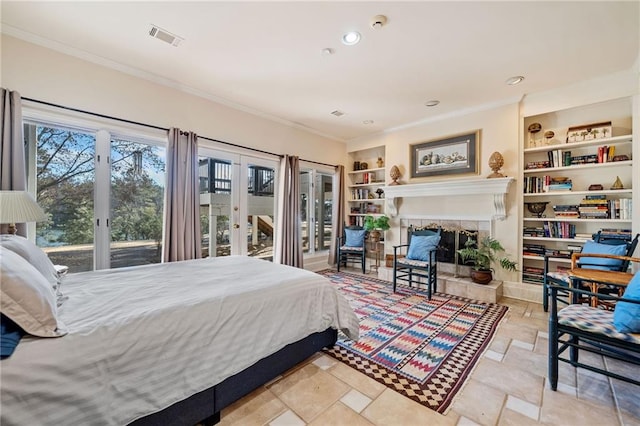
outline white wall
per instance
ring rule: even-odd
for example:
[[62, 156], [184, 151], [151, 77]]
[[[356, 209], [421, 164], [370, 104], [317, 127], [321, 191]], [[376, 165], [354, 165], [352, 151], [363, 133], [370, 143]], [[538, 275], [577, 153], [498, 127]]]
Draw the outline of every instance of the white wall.
[[231, 108], [212, 101], [92, 63], [8, 36], [1, 35], [1, 70], [0, 83], [2, 87], [20, 92], [22, 96], [107, 115], [163, 127], [174, 127], [194, 131], [199, 135], [280, 154], [297, 155], [304, 159], [333, 164], [343, 164], [346, 156], [346, 150], [343, 142], [320, 136], [303, 130]]

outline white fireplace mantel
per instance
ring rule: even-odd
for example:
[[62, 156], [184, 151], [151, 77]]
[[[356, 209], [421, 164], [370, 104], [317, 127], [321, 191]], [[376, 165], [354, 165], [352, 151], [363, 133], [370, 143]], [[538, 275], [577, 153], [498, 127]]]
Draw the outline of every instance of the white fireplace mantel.
[[386, 211], [392, 216], [398, 215], [397, 199], [405, 197], [432, 197], [443, 196], [450, 197], [455, 196], [478, 195], [487, 194], [493, 196], [494, 212], [493, 219], [504, 220], [506, 217], [506, 210], [505, 199], [510, 185], [515, 179], [511, 177], [503, 178], [479, 178], [443, 181], [401, 185], [386, 186], [383, 188], [386, 200]]

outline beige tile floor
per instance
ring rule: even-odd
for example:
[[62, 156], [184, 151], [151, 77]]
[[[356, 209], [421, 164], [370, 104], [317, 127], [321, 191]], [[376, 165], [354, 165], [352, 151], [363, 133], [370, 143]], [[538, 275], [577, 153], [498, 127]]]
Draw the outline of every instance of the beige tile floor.
[[[525, 425], [535, 424], [558, 425], [640, 425], [640, 388], [581, 369], [577, 370], [566, 364], [561, 364], [559, 389], [555, 393], [548, 388], [546, 379], [547, 357], [547, 315], [539, 304], [504, 298], [499, 301], [510, 308], [491, 344], [476, 366], [471, 376], [445, 416], [441, 415], [405, 397], [326, 355], [319, 353], [222, 411], [221, 425], [268, 425], [272, 426], [335, 425], [357, 426], [362, 425]], [[607, 362], [607, 367], [640, 377], [639, 369], [621, 362], [613, 363]]]

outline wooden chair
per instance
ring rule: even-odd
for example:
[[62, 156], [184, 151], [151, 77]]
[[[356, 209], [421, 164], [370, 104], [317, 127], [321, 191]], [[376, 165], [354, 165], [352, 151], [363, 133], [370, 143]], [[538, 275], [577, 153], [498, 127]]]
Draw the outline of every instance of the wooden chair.
[[337, 237], [337, 270], [340, 271], [341, 264], [347, 265], [348, 262], [360, 262], [363, 274], [366, 273], [366, 232], [362, 226], [349, 226], [344, 228], [344, 232], [342, 236]]
[[[549, 260], [557, 257], [549, 255], [545, 255], [544, 260], [543, 287], [543, 308], [546, 313], [548, 311], [549, 297], [550, 296], [549, 285], [554, 285], [568, 287], [570, 283], [568, 271], [549, 271]], [[640, 234], [638, 234], [630, 241], [621, 239], [607, 238], [603, 237], [601, 230], [593, 236], [593, 242], [610, 246], [620, 246], [624, 245], [625, 249], [620, 254], [621, 256], [628, 257], [632, 256], [637, 246]], [[621, 261], [609, 266], [603, 266], [601, 261], [597, 261], [594, 265], [588, 258], [597, 258], [597, 256], [588, 256], [585, 254], [584, 258], [577, 267], [581, 267], [587, 269], [595, 269], [625, 272], [629, 269], [629, 261]], [[558, 295], [564, 295], [566, 300], [559, 299], [558, 302], [567, 304], [570, 293], [558, 289]]]
[[[410, 287], [414, 283], [422, 283], [427, 285], [428, 300], [431, 299], [432, 290], [437, 292], [437, 264], [436, 255], [441, 232], [441, 227], [436, 231], [428, 229], [417, 229], [411, 226], [408, 229], [407, 244], [393, 246], [394, 253], [393, 258], [393, 290], [395, 293], [398, 280], [407, 281]], [[411, 242], [413, 237], [431, 237], [437, 236], [435, 244], [427, 244], [424, 251], [418, 251], [418, 255], [414, 259], [402, 255], [400, 251], [403, 247], [407, 247], [407, 255], [412, 254], [413, 249], [420, 247], [414, 243], [414, 248], [411, 247]], [[419, 281], [422, 279], [426, 281]]]
[[[589, 363], [600, 358], [586, 357], [581, 361], [579, 355], [580, 351], [586, 351], [608, 358], [626, 362], [640, 366], [640, 334], [621, 332], [614, 324], [615, 312], [588, 305], [571, 303], [562, 309], [558, 310], [559, 292], [569, 293], [571, 301], [585, 299], [604, 299], [616, 305], [622, 302], [629, 302], [632, 307], [640, 304], [640, 299], [620, 297], [618, 291], [613, 294], [600, 294], [594, 285], [616, 287], [624, 289], [630, 281], [640, 279], [640, 272], [633, 274], [617, 271], [596, 270], [576, 267], [570, 273], [570, 286], [549, 284], [551, 309], [549, 320], [548, 376], [551, 389], [557, 391], [559, 362], [566, 363], [627, 382], [640, 385], [640, 381], [633, 377], [621, 375], [602, 367], [601, 360], [596, 364]], [[640, 263], [640, 259], [626, 256], [598, 255], [591, 254], [587, 256], [606, 258], [614, 258], [627, 262]], [[572, 254], [572, 265], [576, 266], [580, 254]], [[583, 289], [583, 285], [587, 285], [587, 290]]]

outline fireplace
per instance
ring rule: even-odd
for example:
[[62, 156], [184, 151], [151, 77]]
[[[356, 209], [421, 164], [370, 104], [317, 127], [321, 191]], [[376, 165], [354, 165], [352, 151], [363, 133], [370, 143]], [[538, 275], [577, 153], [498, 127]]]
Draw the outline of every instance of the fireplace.
[[464, 275], [468, 275], [468, 266], [464, 265], [456, 254], [456, 250], [464, 247], [468, 239], [472, 238], [477, 241], [479, 236], [481, 239], [484, 235], [488, 235], [490, 223], [486, 221], [452, 220], [448, 219], [439, 220], [410, 218], [404, 218], [400, 220], [400, 236], [401, 244], [406, 244], [408, 236], [408, 230], [410, 226], [419, 229], [426, 229], [437, 230], [439, 226], [442, 229], [440, 242], [437, 254], [438, 267], [440, 271], [451, 273], [457, 276], [460, 271]]

